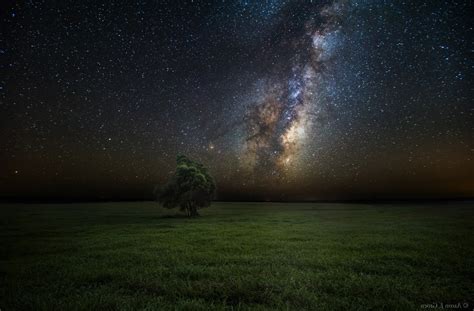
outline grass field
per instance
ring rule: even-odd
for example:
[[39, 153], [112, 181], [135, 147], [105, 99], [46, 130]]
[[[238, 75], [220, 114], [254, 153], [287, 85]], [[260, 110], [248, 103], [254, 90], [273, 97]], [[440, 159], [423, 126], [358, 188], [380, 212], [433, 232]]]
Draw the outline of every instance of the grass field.
[[474, 205], [470, 203], [451, 203], [424, 205], [395, 205], [272, 203], [217, 203], [202, 212], [202, 217], [191, 219], [176, 216], [176, 212], [161, 209], [151, 202], [128, 203], [52, 204], [0, 204], [0, 307], [1, 311], [16, 310], [210, 310], [214, 309], [245, 310], [396, 310], [427, 309], [427, 304], [474, 302]]

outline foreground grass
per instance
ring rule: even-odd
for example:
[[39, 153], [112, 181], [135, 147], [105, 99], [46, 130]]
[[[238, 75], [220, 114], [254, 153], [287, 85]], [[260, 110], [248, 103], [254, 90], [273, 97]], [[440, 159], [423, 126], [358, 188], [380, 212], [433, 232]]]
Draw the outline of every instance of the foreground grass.
[[474, 301], [474, 208], [473, 204], [409, 205], [217, 203], [202, 213], [203, 217], [192, 219], [174, 216], [176, 212], [162, 210], [153, 203], [111, 203], [39, 205], [0, 205], [0, 310], [134, 310], [139, 309], [156, 310], [267, 309], [290, 310], [370, 310], [421, 309], [422, 305], [436, 302], [453, 303]]

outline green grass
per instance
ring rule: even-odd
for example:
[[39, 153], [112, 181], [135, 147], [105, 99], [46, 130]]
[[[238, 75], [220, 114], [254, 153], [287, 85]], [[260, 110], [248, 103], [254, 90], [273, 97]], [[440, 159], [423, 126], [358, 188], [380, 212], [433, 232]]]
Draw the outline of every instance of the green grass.
[[158, 208], [154, 202], [137, 203], [41, 204], [4, 204], [0, 206], [0, 307], [1, 311], [16, 310], [222, 310], [402, 310], [420, 309], [423, 304], [474, 301], [474, 205], [466, 203], [427, 205], [403, 205], [243, 203], [218, 203], [201, 212], [202, 218], [190, 219], [175, 216], [176, 212]]

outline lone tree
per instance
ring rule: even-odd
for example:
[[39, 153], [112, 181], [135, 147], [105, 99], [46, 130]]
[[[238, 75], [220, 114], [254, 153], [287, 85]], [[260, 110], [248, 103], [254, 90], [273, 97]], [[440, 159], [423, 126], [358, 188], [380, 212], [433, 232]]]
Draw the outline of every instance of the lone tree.
[[214, 180], [207, 170], [202, 164], [193, 161], [182, 155], [177, 156], [177, 165], [175, 173], [171, 180], [157, 193], [157, 200], [166, 208], [174, 208], [179, 207], [181, 211], [185, 211], [187, 216], [199, 216], [198, 209], [210, 206], [212, 200], [214, 196], [216, 187]]

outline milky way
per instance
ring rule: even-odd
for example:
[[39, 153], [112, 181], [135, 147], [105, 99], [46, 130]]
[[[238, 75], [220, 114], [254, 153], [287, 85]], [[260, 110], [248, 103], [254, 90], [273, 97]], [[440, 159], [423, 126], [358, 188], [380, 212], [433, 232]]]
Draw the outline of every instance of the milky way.
[[284, 77], [269, 78], [261, 99], [250, 106], [246, 116], [246, 130], [248, 134], [243, 148], [244, 156], [244, 165], [251, 170], [271, 170], [274, 175], [286, 177], [299, 163], [300, 155], [309, 144], [317, 140], [317, 132], [314, 128], [315, 124], [320, 122], [327, 115], [330, 104], [326, 99], [324, 84], [325, 74], [330, 70], [331, 62], [336, 50], [340, 45], [343, 30], [340, 23], [346, 12], [346, 4], [342, 2], [335, 2], [330, 5], [325, 6], [307, 21], [304, 35], [300, 38], [295, 38], [292, 44], [297, 47], [294, 55], [287, 61], [291, 63], [291, 69]]

